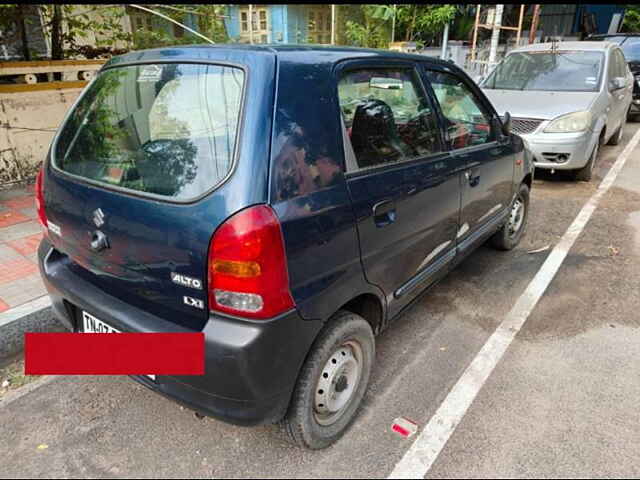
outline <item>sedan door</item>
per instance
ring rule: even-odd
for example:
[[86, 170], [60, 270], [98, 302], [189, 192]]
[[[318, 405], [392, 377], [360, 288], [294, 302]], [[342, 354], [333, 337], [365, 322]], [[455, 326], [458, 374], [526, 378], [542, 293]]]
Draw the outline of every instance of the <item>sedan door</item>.
[[513, 181], [515, 154], [510, 137], [503, 137], [498, 127], [497, 115], [479, 89], [466, 78], [449, 70], [428, 67], [425, 71], [426, 75], [438, 101], [443, 119], [447, 126], [446, 130], [451, 156], [456, 161], [465, 165], [464, 177], [462, 181], [461, 192], [462, 196], [459, 229], [457, 233], [458, 251], [464, 252], [485, 239], [505, 217], [509, 210], [513, 196]]
[[[608, 137], [614, 134], [625, 120], [628, 107], [630, 102], [630, 98], [633, 84], [629, 82], [627, 65], [623, 55], [620, 49], [616, 48], [609, 52], [609, 57], [608, 80], [607, 84], [609, 103], [607, 114], [607, 131]], [[615, 80], [621, 78], [625, 80], [625, 85], [617, 85]]]
[[444, 148], [441, 129], [433, 106], [413, 63], [373, 63], [350, 62], [341, 72], [338, 93], [345, 126], [345, 153], [347, 168], [347, 183], [355, 211], [363, 266], [367, 280], [381, 288], [387, 298], [389, 318], [393, 316], [425, 287], [443, 273], [454, 256], [460, 204], [460, 177], [463, 166], [462, 160], [450, 157]]

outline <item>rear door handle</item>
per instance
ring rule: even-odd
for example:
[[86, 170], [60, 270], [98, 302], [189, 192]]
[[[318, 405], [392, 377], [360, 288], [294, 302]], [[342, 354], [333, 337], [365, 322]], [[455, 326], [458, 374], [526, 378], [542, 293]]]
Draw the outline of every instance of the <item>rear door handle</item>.
[[383, 227], [395, 222], [396, 217], [396, 213], [395, 202], [389, 199], [388, 200], [384, 200], [377, 203], [373, 206], [373, 212], [374, 222], [378, 228]]

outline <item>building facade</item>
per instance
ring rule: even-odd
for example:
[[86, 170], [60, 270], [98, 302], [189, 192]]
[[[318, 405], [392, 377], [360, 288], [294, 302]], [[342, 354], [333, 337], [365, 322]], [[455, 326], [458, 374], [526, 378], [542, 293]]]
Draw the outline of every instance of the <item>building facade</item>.
[[278, 43], [289, 44], [304, 43], [331, 44], [331, 5], [305, 5], [291, 4], [289, 5], [251, 5], [231, 5], [227, 7], [227, 16], [225, 23], [230, 40], [241, 43]]

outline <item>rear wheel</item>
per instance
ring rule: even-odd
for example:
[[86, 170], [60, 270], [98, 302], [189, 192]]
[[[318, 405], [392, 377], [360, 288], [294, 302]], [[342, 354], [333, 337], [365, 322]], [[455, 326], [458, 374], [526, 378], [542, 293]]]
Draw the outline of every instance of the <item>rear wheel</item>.
[[521, 239], [525, 230], [528, 217], [529, 197], [529, 189], [527, 185], [523, 183], [520, 186], [517, 194], [512, 204], [510, 212], [507, 221], [500, 230], [495, 233], [491, 239], [491, 244], [496, 248], [502, 250], [510, 250], [516, 247]]
[[321, 449], [329, 446], [342, 436], [352, 421], [366, 391], [375, 354], [375, 341], [371, 327], [363, 318], [350, 312], [340, 311], [326, 325], [316, 341], [300, 373], [288, 411], [281, 424], [289, 440], [296, 445], [311, 449]]

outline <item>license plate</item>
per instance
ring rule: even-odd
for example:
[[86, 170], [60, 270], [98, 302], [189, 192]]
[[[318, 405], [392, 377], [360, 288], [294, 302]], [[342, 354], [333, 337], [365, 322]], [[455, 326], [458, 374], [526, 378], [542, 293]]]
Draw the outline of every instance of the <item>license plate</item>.
[[104, 322], [100, 320], [88, 313], [83, 311], [82, 313], [83, 321], [83, 333], [121, 333], [121, 331], [114, 328]]
[[[92, 315], [84, 311], [82, 312], [83, 324], [83, 333], [122, 333], [121, 331], [98, 319]], [[154, 381], [156, 380], [156, 375], [152, 374], [146, 374], [147, 377]]]

